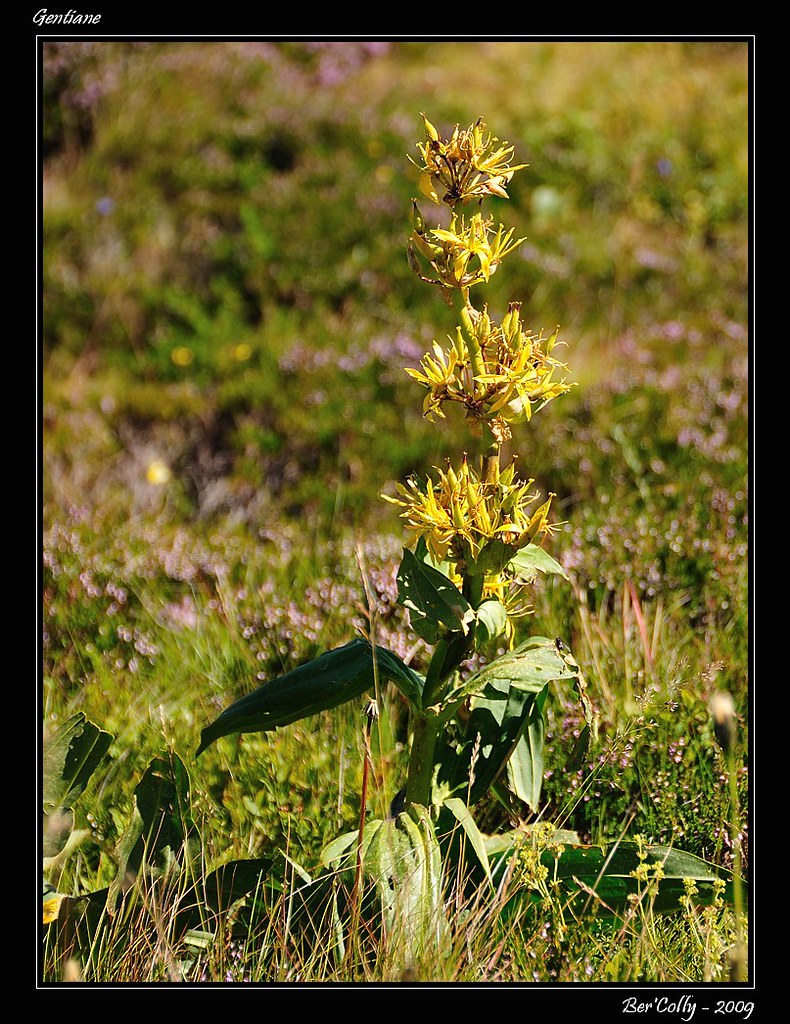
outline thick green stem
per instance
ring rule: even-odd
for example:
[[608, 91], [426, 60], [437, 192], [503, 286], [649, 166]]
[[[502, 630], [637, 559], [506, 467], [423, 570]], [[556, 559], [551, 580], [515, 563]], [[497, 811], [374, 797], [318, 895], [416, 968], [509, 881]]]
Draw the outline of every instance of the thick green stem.
[[406, 788], [405, 803], [406, 807], [416, 804], [430, 808], [432, 800], [431, 796], [434, 767], [434, 755], [438, 733], [436, 718], [420, 715], [414, 717], [412, 739]]
[[461, 302], [460, 315], [466, 335], [472, 370], [475, 377], [485, 374], [486, 368], [481, 349], [475, 331], [472, 312], [476, 312], [469, 299], [469, 290], [465, 289], [461, 291]]
[[[445, 694], [447, 681], [470, 652], [473, 640], [472, 632], [466, 635], [459, 634], [441, 640], [436, 644], [426, 677], [422, 703], [425, 713], [413, 716], [412, 738], [405, 801], [407, 807], [414, 803], [429, 807], [435, 766], [435, 752], [439, 731], [444, 725], [438, 725], [434, 714], [427, 712], [431, 707], [440, 703]], [[464, 596], [473, 608], [477, 608], [482, 598], [485, 577], [481, 575], [465, 576], [462, 588]]]
[[[469, 652], [472, 634], [464, 635], [459, 634], [447, 639], [441, 639], [435, 647], [426, 677], [422, 700], [423, 714], [413, 714], [412, 727], [412, 738], [405, 798], [406, 806], [414, 804], [430, 807], [435, 759], [435, 750], [439, 732], [443, 725], [438, 724], [435, 714], [429, 711], [432, 706], [440, 704], [445, 692], [447, 681]], [[467, 581], [478, 579], [468, 576], [464, 584], [464, 591], [468, 601], [473, 594], [466, 595]]]
[[433, 653], [426, 677], [422, 697], [422, 707], [427, 708], [436, 703], [440, 695], [441, 685], [445, 677], [444, 668], [447, 657], [449, 646], [447, 641], [443, 639], [438, 641]]
[[436, 644], [426, 676], [422, 699], [423, 714], [413, 714], [412, 731], [412, 742], [410, 754], [405, 803], [407, 807], [415, 803], [429, 808], [431, 802], [431, 792], [433, 777], [434, 755], [438, 731], [435, 717], [431, 714], [426, 713], [427, 709], [440, 700], [442, 684], [445, 678], [444, 671], [450, 645], [446, 640], [442, 639]]

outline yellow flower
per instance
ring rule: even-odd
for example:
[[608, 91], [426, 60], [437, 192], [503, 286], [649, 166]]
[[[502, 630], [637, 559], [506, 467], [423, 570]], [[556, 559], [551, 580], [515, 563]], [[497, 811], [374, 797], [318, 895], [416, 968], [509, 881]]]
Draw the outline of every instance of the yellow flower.
[[447, 292], [457, 289], [467, 290], [477, 284], [488, 281], [506, 255], [519, 245], [524, 239], [513, 240], [513, 229], [506, 230], [501, 223], [495, 231], [492, 219], [485, 219], [479, 213], [472, 216], [467, 224], [463, 216], [453, 215], [449, 228], [426, 230], [419, 215], [413, 217], [413, 228], [409, 249], [411, 266], [422, 277], [417, 253], [427, 261], [435, 274], [436, 279], [422, 278], [430, 283], [438, 283]]
[[443, 140], [434, 125], [422, 114], [427, 141], [417, 144], [421, 159], [419, 167], [421, 192], [434, 202], [443, 202], [451, 207], [482, 199], [489, 195], [508, 198], [506, 187], [515, 172], [527, 166], [523, 164], [511, 166], [510, 162], [515, 149], [506, 142], [498, 145], [500, 141], [485, 132], [485, 124], [482, 118], [465, 130], [456, 125], [450, 139]]
[[162, 459], [154, 459], [149, 464], [147, 468], [146, 475], [148, 482], [154, 485], [164, 485], [171, 479], [172, 473], [168, 465]]
[[175, 365], [183, 367], [190, 365], [194, 359], [194, 354], [190, 348], [186, 346], [178, 346], [171, 351], [171, 360]]
[[65, 897], [61, 894], [54, 890], [53, 886], [47, 886], [47, 891], [44, 895], [42, 906], [42, 924], [50, 924], [58, 919], [61, 904]]
[[458, 329], [455, 342], [451, 337], [451, 347], [446, 351], [434, 340], [433, 345], [433, 356], [427, 353], [421, 361], [421, 371], [406, 367], [406, 372], [421, 384], [429, 389], [423, 404], [424, 414], [431, 420], [434, 416], [445, 417], [441, 407], [445, 400], [458, 400], [459, 388], [467, 388], [471, 386], [468, 350]]
[[493, 323], [485, 308], [479, 313], [468, 306], [463, 312], [464, 328], [458, 327], [446, 350], [433, 341], [433, 354], [427, 354], [421, 362], [420, 370], [407, 369], [407, 373], [429, 390], [423, 404], [425, 415], [432, 419], [444, 415], [442, 407], [445, 402], [459, 402], [466, 408], [467, 415], [478, 421], [487, 421], [494, 431], [504, 438], [509, 435], [508, 424], [530, 419], [535, 410], [541, 408], [553, 398], [570, 390], [573, 385], [554, 378], [554, 373], [567, 368], [549, 354], [557, 341], [558, 327], [548, 339], [524, 330], [520, 318], [520, 303], [511, 303], [501, 324]]
[[423, 488], [412, 478], [405, 485], [397, 484], [398, 497], [382, 497], [404, 509], [401, 515], [415, 542], [423, 537], [430, 554], [437, 563], [449, 561], [470, 575], [484, 574], [494, 576], [502, 572], [518, 550], [530, 543], [538, 543], [551, 529], [547, 518], [553, 494], [535, 511], [529, 510], [539, 497], [529, 490], [534, 480], [520, 481], [515, 478], [515, 462], [502, 470], [495, 481], [484, 480], [465, 458], [457, 472], [449, 463], [444, 471], [438, 470], [437, 484], [429, 478]]

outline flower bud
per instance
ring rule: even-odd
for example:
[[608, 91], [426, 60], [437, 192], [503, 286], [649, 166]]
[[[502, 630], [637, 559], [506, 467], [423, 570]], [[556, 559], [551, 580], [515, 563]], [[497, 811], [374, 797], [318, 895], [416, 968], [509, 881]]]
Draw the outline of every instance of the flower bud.
[[427, 118], [423, 112], [422, 117], [426, 133], [432, 141], [439, 141], [439, 133], [432, 123]]

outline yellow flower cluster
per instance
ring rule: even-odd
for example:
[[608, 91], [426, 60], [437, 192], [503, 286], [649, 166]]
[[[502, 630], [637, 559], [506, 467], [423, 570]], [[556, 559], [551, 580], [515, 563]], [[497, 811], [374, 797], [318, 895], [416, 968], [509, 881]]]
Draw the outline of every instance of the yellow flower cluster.
[[482, 118], [465, 130], [456, 125], [451, 137], [446, 140], [442, 139], [433, 124], [422, 114], [427, 140], [417, 145], [421, 158], [419, 183], [422, 192], [434, 202], [443, 202], [452, 208], [493, 194], [507, 199], [506, 187], [514, 173], [527, 165], [509, 166], [515, 148], [505, 143], [498, 146], [499, 140], [485, 132], [485, 124]]
[[558, 335], [558, 327], [548, 339], [524, 330], [520, 318], [520, 303], [511, 303], [501, 324], [493, 323], [485, 308], [479, 313], [468, 307], [461, 311], [465, 329], [458, 327], [447, 351], [434, 341], [432, 354], [428, 353], [422, 360], [420, 370], [407, 368], [407, 373], [429, 390], [423, 404], [424, 414], [432, 419], [436, 416], [443, 417], [442, 405], [446, 402], [460, 402], [466, 409], [467, 415], [478, 421], [486, 420], [501, 441], [509, 435], [508, 424], [530, 420], [533, 413], [555, 397], [570, 390], [573, 385], [554, 377], [556, 371], [565, 369], [565, 365], [550, 356]]
[[[467, 221], [462, 215], [453, 214], [449, 228], [426, 230], [417, 206], [413, 204], [413, 229], [407, 252], [412, 269], [426, 282], [440, 285], [447, 296], [457, 289], [467, 290], [476, 284], [487, 282], [505, 256], [520, 244], [524, 239], [513, 240], [513, 229], [507, 230], [501, 224], [495, 231], [492, 219], [486, 219], [478, 212]], [[436, 277], [430, 278], [424, 277], [417, 253], [429, 263]]]
[[448, 464], [446, 470], [438, 470], [438, 483], [428, 478], [424, 489], [413, 479], [397, 486], [399, 498], [387, 497], [388, 501], [403, 507], [401, 515], [415, 539], [424, 538], [429, 553], [437, 564], [449, 561], [468, 575], [499, 574], [518, 551], [529, 543], [538, 542], [551, 530], [547, 517], [553, 494], [535, 510], [530, 510], [540, 496], [529, 490], [534, 480], [518, 481], [515, 477], [515, 462], [511, 462], [504, 470], [495, 473], [496, 479], [489, 481], [482, 478], [465, 458], [457, 471]]

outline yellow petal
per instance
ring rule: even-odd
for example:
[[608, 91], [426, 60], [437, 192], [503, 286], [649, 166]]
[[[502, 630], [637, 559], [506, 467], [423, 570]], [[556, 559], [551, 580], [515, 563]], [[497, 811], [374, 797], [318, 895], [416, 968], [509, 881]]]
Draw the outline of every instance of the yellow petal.
[[57, 920], [61, 903], [65, 897], [60, 894], [56, 894], [51, 897], [43, 901], [43, 924], [48, 924]]
[[419, 188], [427, 198], [431, 199], [435, 203], [439, 203], [439, 198], [433, 186], [433, 178], [432, 174], [428, 169], [421, 174], [419, 181]]

